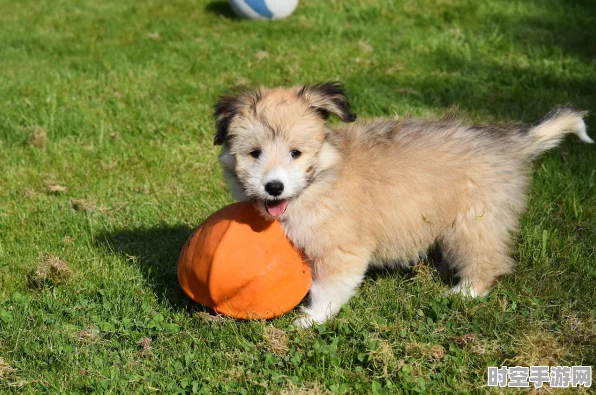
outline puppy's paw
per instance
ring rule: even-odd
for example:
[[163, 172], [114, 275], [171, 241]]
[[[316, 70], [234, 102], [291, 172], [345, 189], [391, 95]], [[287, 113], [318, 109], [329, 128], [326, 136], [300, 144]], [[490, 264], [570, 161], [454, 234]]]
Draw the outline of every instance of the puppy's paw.
[[308, 316], [302, 316], [295, 320], [293, 323], [297, 328], [308, 328], [312, 327], [315, 321], [310, 317]]
[[462, 280], [458, 284], [447, 291], [447, 295], [459, 294], [464, 297], [468, 297], [473, 298], [482, 297], [488, 294], [488, 290], [484, 291], [480, 291], [476, 288], [470, 282]]
[[301, 328], [308, 328], [313, 326], [313, 324], [321, 324], [325, 322], [328, 317], [324, 313], [322, 314], [315, 309], [311, 308], [302, 308], [303, 315], [294, 321], [294, 325]]
[[453, 287], [447, 291], [446, 292], [447, 295], [453, 295], [457, 294], [462, 296], [465, 297], [469, 297], [474, 298], [477, 296], [475, 291], [472, 287], [468, 286], [462, 286], [461, 283]]

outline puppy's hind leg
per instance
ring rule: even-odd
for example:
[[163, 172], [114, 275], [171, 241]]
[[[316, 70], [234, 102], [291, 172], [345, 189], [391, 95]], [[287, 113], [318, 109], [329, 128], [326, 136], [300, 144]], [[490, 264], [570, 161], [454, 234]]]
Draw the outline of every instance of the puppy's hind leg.
[[315, 323], [322, 323], [333, 316], [338, 313], [342, 305], [346, 303], [355, 293], [358, 286], [362, 281], [368, 265], [368, 255], [364, 256], [342, 253], [338, 253], [331, 256], [327, 256], [313, 262], [314, 266], [314, 273], [313, 282], [310, 291], [310, 305], [301, 309], [306, 314], [298, 319], [293, 323], [299, 327], [308, 327]]
[[439, 245], [449, 267], [456, 271], [459, 282], [450, 292], [472, 297], [485, 296], [492, 288], [498, 277], [511, 271], [514, 263], [510, 255], [510, 231], [513, 226], [507, 226], [507, 216], [498, 218], [487, 213], [482, 216], [472, 216], [455, 222], [453, 227], [441, 238]]

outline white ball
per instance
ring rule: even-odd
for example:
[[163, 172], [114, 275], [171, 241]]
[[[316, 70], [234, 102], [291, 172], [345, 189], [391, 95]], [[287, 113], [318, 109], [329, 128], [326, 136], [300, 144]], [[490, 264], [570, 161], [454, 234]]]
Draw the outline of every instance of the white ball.
[[228, 0], [233, 10], [239, 17], [247, 19], [281, 19], [290, 16], [297, 6], [299, 0]]

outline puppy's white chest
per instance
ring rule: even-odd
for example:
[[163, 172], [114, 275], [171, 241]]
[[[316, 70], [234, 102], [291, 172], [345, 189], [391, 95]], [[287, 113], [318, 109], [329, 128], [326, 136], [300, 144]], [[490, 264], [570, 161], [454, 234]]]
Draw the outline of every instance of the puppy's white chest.
[[316, 242], [317, 238], [317, 234], [315, 225], [311, 218], [302, 218], [290, 217], [280, 222], [286, 235], [296, 248], [303, 251], [310, 257], [314, 255], [317, 248], [318, 243]]

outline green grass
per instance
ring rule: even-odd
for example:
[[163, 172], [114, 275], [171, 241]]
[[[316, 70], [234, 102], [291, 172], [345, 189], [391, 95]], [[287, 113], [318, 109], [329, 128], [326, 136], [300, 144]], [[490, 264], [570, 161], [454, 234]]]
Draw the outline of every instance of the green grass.
[[[303, 332], [292, 327], [295, 312], [269, 322], [213, 321], [181, 293], [174, 274], [178, 252], [193, 228], [215, 210], [231, 202], [216, 161], [217, 149], [212, 146], [212, 108], [218, 95], [235, 83], [279, 85], [339, 78], [347, 85], [355, 112], [361, 117], [439, 114], [457, 105], [476, 119], [536, 121], [554, 105], [569, 102], [582, 109], [596, 111], [596, 7], [591, 0], [494, 0], [302, 1], [292, 18], [275, 22], [237, 21], [223, 1], [0, 0], [0, 360], [0, 392], [21, 393], [237, 392], [241, 393], [292, 392], [412, 393], [485, 392], [487, 365], [595, 365], [596, 353], [596, 150], [571, 138], [536, 163], [529, 204], [514, 253], [518, 265], [514, 274], [505, 277], [486, 300], [467, 300], [442, 297], [446, 286], [428, 264], [408, 272], [382, 272], [369, 276], [349, 305], [330, 323]], [[49, 142], [43, 148], [25, 144], [34, 130], [46, 130]], [[48, 257], [59, 257], [73, 272], [47, 268]], [[595, 131], [596, 117], [586, 118]], [[58, 184], [67, 190], [50, 192]]]

